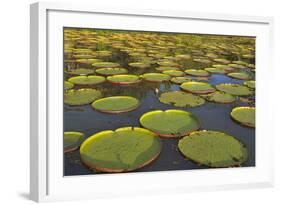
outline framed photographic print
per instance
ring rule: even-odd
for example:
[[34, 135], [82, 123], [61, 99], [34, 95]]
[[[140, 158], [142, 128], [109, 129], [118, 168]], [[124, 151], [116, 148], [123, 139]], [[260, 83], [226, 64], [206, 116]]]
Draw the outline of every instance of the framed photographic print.
[[97, 8], [93, 5], [82, 5], [55, 3], [35, 3], [31, 8], [31, 199], [37, 201], [65, 200], [121, 196], [154, 193], [169, 193], [221, 189], [263, 187], [272, 186], [272, 149], [273, 139], [270, 121], [273, 115], [266, 108], [270, 106], [268, 90], [270, 86], [269, 75], [272, 70], [272, 19], [268, 17], [257, 17], [198, 13], [178, 11], [166, 11], [101, 8]]

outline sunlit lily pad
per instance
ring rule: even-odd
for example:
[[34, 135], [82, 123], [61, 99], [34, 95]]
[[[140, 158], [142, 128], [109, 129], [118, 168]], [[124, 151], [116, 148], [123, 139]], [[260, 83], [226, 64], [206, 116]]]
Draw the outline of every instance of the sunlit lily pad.
[[159, 71], [163, 71], [172, 70], [179, 70], [179, 68], [175, 67], [163, 66], [158, 67], [154, 68]]
[[187, 60], [191, 59], [191, 56], [188, 54], [179, 54], [175, 56], [176, 59], [183, 60]]
[[192, 81], [192, 78], [188, 77], [174, 77], [170, 79], [170, 81], [177, 84], [181, 84], [185, 82], [189, 82]]
[[161, 151], [161, 139], [152, 132], [142, 128], [134, 127], [123, 127], [125, 128], [120, 128], [114, 131], [108, 130], [96, 133], [83, 142], [80, 148], [80, 153], [82, 162], [87, 166], [98, 171], [103, 172], [125, 172], [135, 170], [143, 167], [147, 165], [153, 161], [157, 158]]
[[235, 101], [236, 100], [234, 96], [230, 94], [224, 92], [218, 91], [216, 91], [216, 92], [208, 94], [203, 96], [206, 100], [213, 102], [220, 103], [231, 103]]
[[177, 107], [194, 107], [202, 105], [205, 103], [205, 100], [199, 96], [184, 92], [180, 91], [172, 91], [170, 92], [162, 93], [159, 98], [160, 102], [167, 104], [171, 104]]
[[96, 72], [92, 69], [83, 68], [79, 68], [71, 71], [66, 72], [73, 75], [86, 75], [93, 74]]
[[105, 78], [101, 76], [97, 76], [93, 75], [94, 76], [78, 76], [69, 78], [68, 81], [74, 84], [81, 85], [94, 85], [99, 84], [105, 82], [106, 79]]
[[111, 68], [117, 67], [121, 66], [117, 63], [109, 62], [96, 62], [98, 63], [93, 63], [92, 66], [96, 68]]
[[111, 83], [115, 84], [126, 85], [133, 84], [141, 82], [141, 78], [139, 76], [135, 75], [128, 75], [124, 74], [122, 75], [115, 75], [107, 77], [107, 80]]
[[234, 95], [242, 96], [247, 95], [251, 95], [254, 93], [247, 87], [242, 85], [236, 84], [218, 84], [220, 85], [216, 85], [216, 88], [221, 91]]
[[135, 62], [133, 63], [129, 63], [130, 68], [131, 67], [140, 68], [149, 68], [150, 66], [150, 64], [146, 63], [139, 62]]
[[173, 77], [177, 77], [185, 75], [184, 74], [184, 72], [179, 70], [168, 70], [164, 71], [161, 73], [169, 75]]
[[225, 133], [221, 132], [213, 131], [196, 131], [178, 141], [178, 146], [180, 151], [186, 158], [195, 162], [201, 165], [205, 165], [211, 167], [230, 167], [239, 166], [247, 160], [248, 154], [246, 147], [239, 141], [234, 137]]
[[239, 69], [243, 69], [248, 68], [246, 66], [239, 64], [228, 64], [229, 67], [231, 67]]
[[243, 61], [232, 61], [232, 63], [246, 66], [248, 65], [248, 63]]
[[182, 84], [181, 85], [180, 87], [185, 91], [197, 94], [205, 94], [215, 92], [216, 90], [213, 86], [207, 83], [201, 82], [186, 82]]
[[171, 77], [169, 75], [160, 73], [145, 73], [147, 74], [143, 74], [142, 77], [145, 80], [151, 82], [158, 82], [169, 81]]
[[83, 133], [79, 132], [64, 132], [64, 142], [63, 140], [64, 148], [64, 152], [70, 152], [75, 150], [78, 149], [81, 144], [86, 138], [86, 137]]
[[232, 62], [226, 59], [212, 59], [216, 62], [225, 64], [229, 64]]
[[249, 81], [245, 81], [243, 84], [248, 87], [252, 89], [255, 89], [255, 81], [251, 80]]
[[70, 82], [66, 81], [64, 81], [64, 89], [66, 90], [70, 89], [74, 87], [74, 84]]
[[254, 59], [255, 57], [255, 55], [250, 54], [246, 54], [242, 56], [244, 59]]
[[97, 73], [101, 75], [109, 76], [110, 75], [125, 74], [129, 71], [128, 70], [124, 68], [99, 68], [101, 69], [97, 69], [96, 72]]
[[95, 100], [102, 97], [102, 93], [99, 91], [94, 89], [88, 88], [82, 88], [84, 89], [73, 90], [75, 89], [66, 90], [64, 94], [64, 103], [70, 105], [84, 105], [92, 103]]
[[231, 72], [235, 70], [235, 68], [233, 67], [231, 67], [227, 65], [218, 64], [214, 64], [213, 66], [212, 64], [212, 67], [217, 68], [223, 69], [228, 72]]
[[235, 72], [233, 73], [228, 73], [227, 75], [230, 77], [242, 80], [248, 80], [252, 77], [247, 73], [243, 72]]
[[161, 66], [175, 67], [178, 67], [178, 64], [174, 62], [170, 61], [161, 61], [156, 63]]
[[233, 119], [237, 122], [238, 122], [243, 125], [250, 127], [255, 127], [255, 108], [253, 107], [237, 107], [233, 109], [230, 114], [232, 118]]
[[191, 132], [200, 128], [200, 124], [198, 120], [192, 113], [180, 110], [167, 110], [163, 111], [161, 110], [157, 110], [155, 111], [147, 112], [141, 116], [140, 121], [141, 125], [146, 128], [163, 137], [180, 137], [186, 135]]
[[200, 69], [196, 70], [197, 69], [189, 69], [185, 70], [185, 73], [189, 75], [203, 77], [209, 76], [210, 74], [210, 73], [204, 70]]
[[210, 64], [212, 61], [208, 59], [204, 59], [196, 58], [198, 59], [193, 59], [194, 62], [202, 63], [206, 64]]
[[89, 64], [91, 64], [102, 61], [99, 59], [87, 58], [85, 59], [78, 59], [74, 60], [77, 62], [75, 63]]
[[222, 68], [221, 68], [205, 68], [204, 70], [211, 73], [218, 74], [224, 74], [228, 72], [224, 69]]
[[128, 112], [136, 109], [140, 104], [139, 100], [133, 97], [127, 96], [114, 96], [110, 97], [102, 98], [98, 100], [97, 100], [92, 103], [92, 107], [97, 110], [101, 112], [108, 113], [117, 113]]

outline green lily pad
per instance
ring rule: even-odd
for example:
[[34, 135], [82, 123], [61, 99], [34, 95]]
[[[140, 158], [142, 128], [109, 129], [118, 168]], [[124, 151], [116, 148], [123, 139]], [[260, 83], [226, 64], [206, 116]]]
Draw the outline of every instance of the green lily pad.
[[110, 97], [102, 98], [93, 102], [92, 105], [93, 108], [101, 112], [108, 113], [117, 113], [128, 112], [136, 109], [140, 104], [139, 100], [133, 97], [127, 96], [114, 96]]
[[83, 133], [79, 132], [64, 132], [64, 143], [63, 141], [64, 147], [64, 152], [70, 152], [75, 150], [78, 149], [81, 144], [86, 138], [86, 137]]
[[243, 69], [248, 68], [246, 66], [238, 64], [228, 64], [229, 67], [231, 67], [239, 69]]
[[187, 60], [191, 59], [191, 55], [187, 54], [179, 54], [174, 57], [178, 60]]
[[243, 84], [248, 87], [252, 89], [255, 89], [255, 81], [251, 80], [249, 81], [245, 81]]
[[129, 71], [128, 70], [124, 68], [99, 68], [101, 69], [97, 69], [96, 72], [97, 73], [101, 75], [109, 76], [110, 75], [125, 74]]
[[179, 70], [168, 70], [164, 71], [161, 73], [169, 75], [173, 77], [177, 77], [185, 75], [184, 74], [184, 72]]
[[103, 131], [95, 134], [90, 137], [84, 141], [80, 148], [80, 152], [81, 158], [84, 164], [93, 169], [97, 170], [101, 172], [125, 172], [135, 170], [143, 167], [154, 161], [157, 158], [161, 151], [161, 139], [152, 132], [148, 130], [142, 128], [134, 127], [123, 127], [125, 128], [120, 128], [114, 131], [108, 130]]
[[79, 68], [71, 71], [66, 72], [73, 75], [86, 75], [93, 74], [96, 72], [94, 70], [90, 69], [83, 68]]
[[72, 77], [68, 79], [68, 81], [74, 84], [81, 85], [94, 85], [99, 84], [105, 82], [106, 79], [104, 77], [100, 76], [75, 76], [77, 77]]
[[64, 81], [64, 89], [66, 90], [70, 89], [74, 87], [74, 84], [70, 82], [66, 81]]
[[250, 127], [255, 127], [255, 108], [253, 107], [237, 107], [233, 109], [230, 114], [232, 118], [232, 119], [241, 124]]
[[247, 59], [254, 59], [255, 57], [255, 55], [250, 54], [246, 54], [242, 56], [242, 58]]
[[129, 63], [130, 68], [131, 67], [138, 68], [149, 68], [151, 65], [147, 63], [137, 62], [133, 62], [135, 63]]
[[169, 75], [160, 73], [145, 73], [147, 74], [143, 74], [142, 77], [145, 80], [151, 82], [158, 82], [169, 81], [171, 77]]
[[224, 92], [218, 91], [216, 91], [216, 92], [208, 94], [203, 96], [206, 100], [213, 102], [220, 103], [231, 103], [235, 101], [237, 99], [232, 95]]
[[215, 62], [225, 64], [230, 64], [231, 62], [231, 61], [224, 59], [213, 59]]
[[193, 59], [194, 62], [202, 63], [206, 64], [210, 64], [212, 61], [208, 59], [203, 59], [197, 58], [199, 59]]
[[158, 135], [164, 137], [172, 138], [175, 137], [180, 137], [186, 135], [191, 132], [195, 130], [199, 129], [200, 125], [198, 120], [192, 113], [180, 110], [167, 110], [163, 111], [161, 110], [157, 110], [155, 111], [147, 112], [141, 116], [140, 121], [141, 125], [146, 128], [152, 131]]
[[172, 91], [170, 92], [162, 93], [159, 98], [160, 102], [167, 104], [172, 104], [177, 107], [194, 107], [202, 105], [205, 103], [205, 100], [199, 96], [184, 92], [180, 91]]
[[163, 66], [158, 67], [154, 68], [159, 71], [163, 71], [174, 70], [179, 70], [179, 68], [175, 67]]
[[95, 62], [97, 63], [93, 63], [92, 66], [96, 68], [111, 68], [117, 67], [121, 66], [117, 63], [109, 62]]
[[186, 82], [182, 84], [181, 85], [180, 87], [184, 90], [188, 92], [194, 93], [197, 94], [205, 94], [215, 92], [216, 90], [213, 86], [207, 83], [201, 82]]
[[243, 96], [248, 95], [252, 95], [253, 93], [248, 87], [237, 84], [218, 84], [220, 85], [216, 85], [216, 88], [221, 91], [234, 95]]
[[166, 66], [171, 67], [176, 67], [180, 66], [176, 63], [171, 61], [161, 61], [156, 63], [161, 66], [165, 66], [166, 68]]
[[201, 165], [205, 165], [211, 167], [228, 167], [239, 166], [247, 160], [248, 154], [246, 147], [239, 141], [234, 137], [230, 135], [226, 134], [222, 132], [212, 131], [196, 131], [185, 137], [179, 140], [178, 146], [180, 151], [186, 158], [191, 160]]
[[174, 77], [170, 79], [170, 81], [177, 84], [181, 84], [185, 82], [189, 82], [192, 81], [192, 78], [186, 77]]
[[210, 73], [204, 70], [200, 69], [196, 70], [197, 69], [189, 69], [185, 70], [185, 73], [189, 75], [201, 77], [206, 77], [210, 75]]
[[248, 80], [252, 77], [247, 73], [241, 72], [236, 72], [234, 73], [228, 73], [227, 75], [230, 77], [242, 80]]
[[232, 61], [232, 63], [246, 66], [248, 65], [248, 63], [243, 61]]
[[224, 74], [228, 72], [224, 69], [222, 68], [221, 68], [205, 68], [204, 70], [210, 73], [219, 74]]
[[122, 75], [118, 75], [108, 76], [107, 79], [110, 83], [116, 84], [125, 85], [133, 84], [141, 82], [141, 78], [139, 76], [135, 75], [124, 74]]
[[228, 66], [228, 65], [227, 65], [216, 64], [212, 65], [212, 67], [217, 68], [223, 69], [228, 72], [231, 72], [235, 70], [235, 68], [233, 67]]
[[75, 61], [76, 63], [87, 64], [91, 64], [102, 61], [100, 59], [86, 58], [84, 59], [76, 59]]
[[97, 99], [102, 97], [102, 93], [99, 91], [94, 89], [88, 88], [82, 88], [84, 89], [73, 90], [75, 89], [66, 90], [64, 94], [64, 103], [70, 105], [84, 105], [89, 104], [96, 100]]

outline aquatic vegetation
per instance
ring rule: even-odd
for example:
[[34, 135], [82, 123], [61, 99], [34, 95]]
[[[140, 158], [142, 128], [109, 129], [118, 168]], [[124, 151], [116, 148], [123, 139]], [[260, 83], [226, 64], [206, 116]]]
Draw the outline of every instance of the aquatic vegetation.
[[102, 97], [102, 93], [99, 91], [95, 89], [87, 88], [82, 88], [84, 89], [73, 90], [75, 89], [66, 90], [64, 94], [64, 103], [70, 105], [84, 105], [89, 104], [98, 99]]
[[228, 73], [227, 75], [230, 77], [243, 80], [247, 80], [251, 79], [251, 77], [248, 73], [242, 72], [236, 72], [232, 73]]
[[232, 61], [232, 63], [246, 66], [247, 68], [248, 63], [244, 61]]
[[206, 64], [210, 64], [212, 61], [208, 59], [198, 58], [193, 59], [194, 63], [195, 62]]
[[232, 95], [224, 92], [218, 91], [202, 96], [203, 97], [207, 100], [212, 102], [221, 103], [231, 103], [235, 101], [237, 99]]
[[248, 68], [246, 66], [239, 64], [228, 64], [229, 67], [231, 67], [239, 69], [243, 69]]
[[180, 151], [186, 158], [191, 160], [201, 165], [205, 165], [211, 167], [228, 167], [239, 166], [247, 160], [248, 154], [246, 147], [239, 141], [234, 137], [225, 133], [221, 132], [213, 131], [195, 131], [189, 135], [179, 140], [178, 146]]
[[231, 67], [227, 65], [218, 64], [215, 64], [211, 66], [215, 68], [223, 69], [227, 72], [231, 72], [235, 70], [235, 68], [233, 67]]
[[205, 68], [204, 70], [210, 73], [219, 74], [224, 74], [228, 72], [224, 69], [222, 68], [221, 68]]
[[141, 82], [141, 78], [138, 76], [136, 75], [125, 74], [121, 75], [118, 75], [108, 76], [107, 79], [110, 83], [116, 84], [125, 85], [133, 84]]
[[201, 82], [186, 82], [180, 85], [181, 89], [183, 89], [185, 91], [197, 94], [205, 94], [215, 92], [216, 90], [213, 86], [207, 83]]
[[81, 144], [86, 138], [86, 137], [83, 133], [79, 132], [64, 132], [63, 140], [64, 148], [64, 152], [70, 152], [78, 149]]
[[81, 159], [85, 165], [91, 168], [101, 172], [125, 172], [135, 170], [143, 167], [154, 161], [157, 158], [161, 151], [161, 141], [157, 135], [152, 132], [142, 128], [134, 127], [126, 127], [120, 128], [114, 131], [110, 130], [106, 130], [101, 132], [96, 133], [83, 142], [80, 148]]
[[70, 89], [74, 87], [74, 84], [70, 82], [66, 81], [64, 81], [64, 89], [66, 90]]
[[209, 76], [210, 74], [210, 73], [204, 70], [200, 69], [196, 70], [197, 69], [188, 69], [184, 71], [185, 73], [192, 76], [205, 77]]
[[81, 59], [76, 59], [75, 61], [76, 63], [87, 64], [91, 64], [96, 63], [102, 61], [99, 59], [95, 59], [90, 57], [92, 56], [88, 56], [91, 58], [84, 58], [86, 59], [81, 58], [83, 59], [79, 58]]
[[212, 60], [218, 63], [226, 64], [230, 64], [231, 62], [231, 61], [224, 59], [214, 59]]
[[167, 110], [163, 111], [161, 110], [157, 110], [155, 111], [147, 112], [141, 116], [140, 121], [141, 125], [146, 128], [152, 131], [158, 135], [162, 137], [166, 137], [171, 138], [184, 136], [193, 131], [199, 129], [200, 125], [199, 121], [198, 120], [192, 113], [180, 110]]
[[184, 92], [180, 91], [172, 91], [170, 92], [162, 93], [159, 98], [160, 102], [167, 104], [171, 104], [177, 107], [194, 107], [202, 105], [205, 103], [205, 100], [199, 96]]
[[92, 66], [96, 68], [110, 68], [119, 67], [121, 66], [117, 63], [109, 62], [95, 62], [97, 63], [93, 63]]
[[169, 75], [160, 73], [146, 73], [142, 75], [142, 77], [145, 81], [154, 82], [158, 82], [169, 81], [171, 77]]
[[174, 77], [170, 79], [170, 81], [177, 84], [181, 84], [185, 82], [189, 82], [193, 80], [191, 79], [193, 78], [187, 77], [183, 76], [185, 77]]
[[255, 57], [255, 55], [249, 54], [246, 54], [242, 55], [242, 58], [247, 59], [254, 59]]
[[111, 75], [124, 74], [128, 73], [128, 70], [124, 68], [99, 68], [101, 69], [97, 69], [94, 71], [98, 74], [107, 76]]
[[117, 113], [128, 112], [136, 109], [140, 104], [139, 100], [133, 97], [127, 96], [113, 96], [111, 97], [102, 98], [98, 100], [97, 100], [92, 103], [92, 107], [96, 110], [106, 113]]
[[178, 67], [180, 66], [176, 63], [171, 61], [161, 61], [157, 62], [158, 65], [168, 67]]
[[184, 72], [179, 70], [168, 70], [164, 71], [161, 73], [169, 75], [173, 77], [179, 77], [184, 75]]
[[187, 60], [191, 59], [191, 55], [187, 54], [177, 54], [179, 55], [175, 55], [175, 59], [180, 60]]
[[74, 84], [81, 85], [94, 85], [102, 83], [106, 81], [106, 79], [105, 78], [101, 76], [92, 75], [90, 76], [78, 76], [69, 78], [68, 81]]
[[230, 114], [232, 118], [232, 119], [241, 124], [250, 127], [255, 127], [255, 108], [253, 107], [237, 107], [233, 109]]
[[93, 74], [96, 72], [92, 69], [83, 68], [80, 68], [66, 72], [73, 75], [86, 75]]
[[255, 89], [255, 81], [253, 80], [249, 80], [251, 81], [245, 81], [243, 84], [248, 87], [252, 89]]
[[138, 68], [149, 68], [151, 65], [147, 63], [137, 62], [132, 62], [134, 63], [129, 63], [130, 68], [131, 67]]
[[216, 85], [216, 88], [221, 91], [234, 95], [243, 96], [247, 95], [251, 95], [254, 93], [247, 87], [242, 85], [236, 84], [218, 84], [220, 85]]
[[161, 66], [159, 67], [154, 68], [159, 71], [163, 71], [174, 70], [179, 70], [179, 68], [177, 67]]

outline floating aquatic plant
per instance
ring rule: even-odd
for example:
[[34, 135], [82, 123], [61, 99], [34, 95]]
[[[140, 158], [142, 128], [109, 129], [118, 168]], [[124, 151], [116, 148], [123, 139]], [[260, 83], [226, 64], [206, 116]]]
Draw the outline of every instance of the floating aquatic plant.
[[201, 82], [186, 82], [182, 84], [181, 85], [180, 87], [185, 91], [197, 94], [205, 94], [215, 92], [216, 90], [213, 86], [207, 83]]
[[202, 96], [207, 100], [212, 102], [221, 103], [231, 103], [235, 101], [236, 99], [233, 95], [223, 92], [219, 91], [218, 91]]
[[80, 68], [66, 72], [73, 75], [86, 75], [93, 74], [96, 72], [92, 69], [83, 68]]
[[213, 59], [215, 62], [225, 64], [229, 64], [232, 62], [226, 59]]
[[194, 76], [202, 77], [206, 77], [210, 75], [210, 73], [204, 70], [200, 69], [196, 70], [197, 69], [188, 69], [184, 71], [186, 74]]
[[147, 81], [152, 82], [158, 82], [169, 81], [171, 77], [169, 75], [160, 73], [146, 73], [142, 75], [142, 78]]
[[193, 78], [187, 77], [183, 76], [185, 77], [174, 77], [170, 79], [170, 81], [177, 84], [181, 84], [185, 82], [189, 82], [193, 80], [191, 79]]
[[179, 68], [175, 67], [165, 66], [162, 66], [154, 68], [159, 71], [163, 71], [174, 70], [179, 70]]
[[164, 71], [161, 73], [169, 75], [173, 77], [179, 77], [184, 75], [184, 72], [179, 70], [168, 70]]
[[108, 76], [110, 75], [125, 74], [129, 71], [128, 70], [124, 68], [99, 68], [101, 69], [96, 69], [96, 73], [102, 75]]
[[106, 79], [105, 78], [101, 76], [97, 76], [93, 75], [94, 76], [78, 76], [69, 78], [68, 81], [74, 84], [81, 85], [94, 85], [99, 84], [105, 82]]
[[242, 80], [248, 80], [252, 77], [247, 73], [243, 72], [235, 72], [233, 73], [228, 73], [227, 75], [230, 77]]
[[210, 73], [219, 74], [224, 74], [228, 72], [224, 69], [222, 68], [221, 68], [205, 68], [204, 70]]
[[131, 67], [138, 68], [149, 68], [151, 65], [147, 63], [137, 62], [132, 62], [134, 63], [129, 63], [130, 68]]
[[116, 84], [125, 85], [133, 84], [141, 82], [141, 78], [138, 76], [136, 75], [125, 74], [121, 75], [118, 75], [108, 76], [107, 79], [110, 83]]
[[243, 84], [248, 87], [252, 89], [255, 89], [255, 81], [253, 80], [249, 80], [251, 81], [245, 81]]
[[220, 85], [216, 85], [216, 88], [221, 91], [234, 95], [242, 96], [251, 95], [254, 93], [247, 87], [242, 85], [236, 84], [218, 84]]
[[230, 114], [232, 118], [233, 119], [238, 122], [242, 124], [243, 125], [250, 127], [255, 127], [255, 108], [253, 107], [237, 107], [233, 109]]
[[74, 87], [74, 84], [70, 82], [66, 81], [64, 81], [64, 89], [66, 90], [70, 89]]
[[109, 62], [95, 62], [97, 63], [93, 63], [92, 66], [96, 68], [111, 68], [117, 67], [121, 66], [117, 63]]
[[75, 150], [78, 149], [81, 144], [86, 138], [86, 137], [83, 133], [79, 132], [64, 132], [63, 142], [64, 146], [64, 152], [70, 152]]
[[84, 89], [73, 90], [75, 89], [66, 90], [64, 94], [64, 103], [70, 105], [82, 105], [89, 104], [95, 100], [102, 97], [102, 93], [99, 91], [95, 89], [87, 88], [82, 88]]

